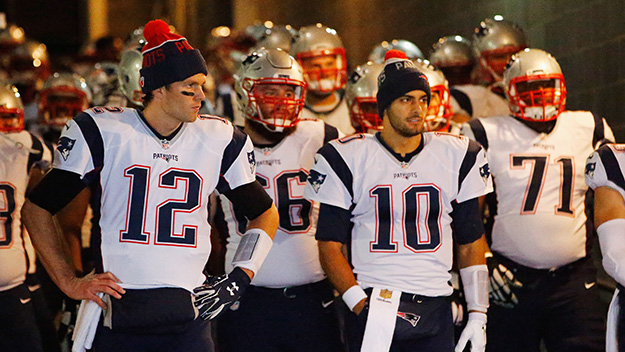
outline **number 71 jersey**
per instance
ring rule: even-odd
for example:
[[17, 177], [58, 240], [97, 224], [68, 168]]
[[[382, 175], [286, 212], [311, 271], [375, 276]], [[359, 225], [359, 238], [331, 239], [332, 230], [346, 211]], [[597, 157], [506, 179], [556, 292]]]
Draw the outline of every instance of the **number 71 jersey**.
[[584, 181], [585, 158], [594, 150], [593, 145], [600, 130], [609, 138], [613, 138], [610, 130], [600, 118], [596, 119], [590, 112], [566, 111], [559, 116], [553, 130], [548, 134], [536, 132], [517, 120], [509, 116], [481, 118], [470, 122], [471, 130], [464, 129], [468, 133], [473, 133], [486, 148], [495, 186], [497, 209], [492, 234], [491, 249], [525, 266], [537, 269], [548, 269], [565, 265], [586, 256], [587, 241], [585, 208], [584, 204], [587, 187]]
[[473, 199], [492, 191], [489, 169], [483, 150], [477, 143], [466, 138], [443, 133], [434, 132], [422, 134], [422, 149], [409, 160], [400, 160], [383, 144], [378, 135], [359, 134], [331, 142], [320, 150], [306, 186], [305, 196], [309, 199], [351, 211], [353, 226], [350, 246], [353, 271], [362, 287], [377, 287], [430, 296], [447, 296], [453, 292], [449, 283], [453, 249], [452, 231], [451, 227], [453, 204]]
[[211, 249], [207, 207], [209, 196], [216, 187], [223, 192], [254, 181], [254, 156], [251, 142], [247, 136], [233, 127], [231, 123], [221, 118], [205, 116], [192, 123], [183, 123], [173, 138], [165, 140], [153, 131], [141, 113], [132, 109], [97, 108], [84, 111], [66, 125], [57, 147], [54, 167], [79, 174], [86, 183], [99, 185], [92, 194], [92, 207], [100, 233], [91, 234], [100, 238], [101, 262], [98, 269], [114, 273], [126, 288], [182, 287], [190, 291], [205, 280], [202, 272]]

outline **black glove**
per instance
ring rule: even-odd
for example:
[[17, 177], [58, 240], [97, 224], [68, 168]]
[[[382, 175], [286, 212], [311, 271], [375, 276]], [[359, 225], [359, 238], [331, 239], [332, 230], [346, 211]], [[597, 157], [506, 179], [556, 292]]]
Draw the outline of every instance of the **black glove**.
[[195, 299], [194, 303], [199, 312], [199, 316], [205, 320], [210, 320], [216, 317], [226, 308], [238, 300], [238, 299], [249, 285], [251, 280], [247, 274], [239, 267], [235, 267], [230, 273], [222, 276], [209, 276], [203, 285], [194, 289]]
[[518, 299], [513, 290], [523, 287], [521, 282], [517, 280], [513, 272], [500, 263], [493, 257], [491, 255], [485, 259], [487, 259], [487, 264], [490, 276], [489, 285], [489, 297], [492, 303], [507, 308], [512, 308], [518, 304]]

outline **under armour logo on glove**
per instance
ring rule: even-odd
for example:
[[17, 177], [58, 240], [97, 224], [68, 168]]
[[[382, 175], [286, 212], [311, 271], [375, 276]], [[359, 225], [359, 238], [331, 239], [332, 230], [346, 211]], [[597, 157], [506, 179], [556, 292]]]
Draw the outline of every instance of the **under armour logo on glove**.
[[195, 300], [194, 304], [197, 309], [201, 318], [205, 320], [211, 320], [215, 318], [229, 306], [236, 302], [243, 293], [249, 284], [251, 280], [247, 274], [239, 267], [235, 267], [230, 274], [217, 277], [213, 276], [208, 277], [204, 284], [194, 289]]
[[517, 280], [513, 272], [500, 263], [492, 256], [486, 258], [490, 276], [489, 285], [489, 297], [492, 303], [507, 308], [512, 308], [518, 304], [518, 299], [513, 290], [523, 287], [521, 282]]

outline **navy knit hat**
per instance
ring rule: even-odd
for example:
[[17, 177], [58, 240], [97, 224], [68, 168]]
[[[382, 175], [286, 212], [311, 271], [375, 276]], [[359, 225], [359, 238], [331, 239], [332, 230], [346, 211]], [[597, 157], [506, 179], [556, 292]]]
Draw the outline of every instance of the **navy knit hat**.
[[142, 68], [140, 70], [140, 83], [143, 93], [147, 93], [169, 84], [180, 81], [199, 73], [207, 74], [206, 62], [198, 50], [191, 47], [186, 38], [176, 34], [172, 33], [167, 23], [161, 20], [154, 20], [147, 23], [143, 30], [143, 34], [147, 42], [142, 50], [143, 58]]
[[396, 99], [414, 90], [422, 90], [427, 94], [428, 104], [430, 103], [431, 95], [430, 87], [426, 76], [417, 69], [413, 62], [408, 59], [405, 53], [401, 51], [392, 49], [388, 51], [385, 56], [385, 67], [378, 77], [377, 105], [379, 118], [382, 119], [385, 111], [391, 104]]

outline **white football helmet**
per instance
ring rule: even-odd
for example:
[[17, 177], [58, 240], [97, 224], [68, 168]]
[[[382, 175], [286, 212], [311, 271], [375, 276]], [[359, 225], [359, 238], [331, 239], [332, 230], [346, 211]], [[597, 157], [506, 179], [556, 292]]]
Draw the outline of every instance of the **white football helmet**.
[[100, 106], [104, 105], [108, 102], [108, 98], [119, 88], [119, 77], [120, 71], [118, 65], [112, 62], [101, 62], [94, 65], [85, 78], [92, 94], [92, 104], [95, 106]]
[[426, 75], [429, 83], [432, 96], [426, 117], [426, 126], [429, 131], [446, 131], [449, 127], [449, 119], [453, 112], [450, 103], [450, 94], [447, 80], [442, 72], [429, 63], [429, 61], [417, 59], [413, 61], [419, 71]]
[[370, 61], [362, 65], [356, 67], [348, 79], [345, 90], [345, 98], [348, 108], [352, 125], [358, 132], [367, 133], [378, 131], [382, 129], [382, 120], [378, 115], [377, 105], [378, 77], [384, 68], [384, 64]]
[[504, 73], [503, 82], [510, 109], [513, 115], [524, 120], [539, 122], [551, 121], [557, 118], [560, 113], [564, 111], [566, 99], [566, 87], [561, 69], [555, 58], [544, 50], [527, 48], [513, 55]]
[[141, 50], [147, 42], [143, 35], [143, 25], [141, 27], [134, 29], [129, 35], [125, 42], [124, 41], [123, 51], [135, 49]]
[[389, 42], [384, 41], [374, 47], [372, 51], [369, 56], [368, 60], [377, 63], [384, 63], [385, 53], [392, 49], [399, 50], [405, 53], [409, 60], [421, 59], [425, 58], [422, 52], [417, 45], [407, 40], [401, 39], [395, 39]]
[[297, 33], [298, 32], [289, 25], [279, 26], [281, 25], [274, 25], [274, 26], [265, 30], [260, 37], [257, 42], [256, 47], [259, 48], [263, 47], [268, 49], [273, 48], [279, 48], [288, 52], [290, 51], [291, 44], [294, 38]]
[[[261, 123], [269, 130], [273, 132], [282, 132], [284, 128], [293, 127], [299, 122], [304, 103], [306, 88], [302, 69], [298, 62], [285, 51], [278, 49], [268, 49], [262, 48], [247, 56], [243, 62], [238, 72], [235, 76], [235, 88], [239, 108], [247, 118]], [[291, 91], [285, 94], [267, 89], [277, 85], [293, 87]]]
[[20, 98], [20, 96], [16, 87], [6, 84], [2, 84], [0, 87], [0, 133], [13, 133], [22, 131], [24, 128], [24, 107]]
[[304, 70], [304, 77], [308, 85], [308, 90], [316, 92], [324, 92], [328, 93], [344, 88], [346, 83], [347, 67], [345, 49], [340, 38], [335, 30], [319, 23], [314, 26], [307, 26], [300, 28], [291, 46], [291, 55], [295, 57]]
[[62, 128], [67, 121], [71, 119], [79, 113], [88, 108], [91, 100], [91, 93], [84, 78], [77, 74], [73, 73], [57, 73], [50, 76], [44, 83], [43, 88], [39, 93], [38, 106], [40, 123], [56, 129]]
[[473, 43], [481, 64], [494, 77], [496, 81], [500, 81], [509, 58], [513, 54], [528, 47], [528, 41], [525, 33], [519, 25], [501, 18], [487, 18], [474, 30]]
[[433, 48], [429, 58], [431, 64], [438, 68], [460, 66], [473, 66], [476, 60], [474, 51], [471, 42], [467, 39], [459, 35], [453, 35], [440, 38], [433, 46]]
[[140, 70], [142, 67], [142, 62], [143, 58], [141, 52], [137, 49], [132, 49], [122, 52], [121, 59], [119, 65], [119, 70], [120, 90], [129, 101], [136, 106], [143, 107], [143, 94], [139, 83], [140, 79]]

